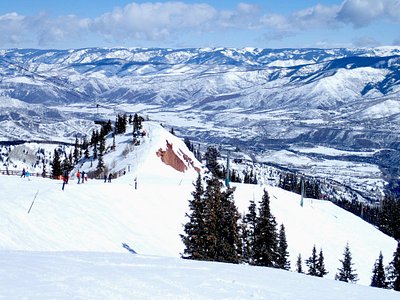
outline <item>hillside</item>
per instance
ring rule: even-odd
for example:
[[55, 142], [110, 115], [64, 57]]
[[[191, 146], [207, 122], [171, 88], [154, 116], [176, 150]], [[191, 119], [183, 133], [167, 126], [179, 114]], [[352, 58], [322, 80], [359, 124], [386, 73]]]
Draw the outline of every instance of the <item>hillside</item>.
[[[397, 245], [395, 241], [360, 219], [326, 201], [306, 199], [303, 208], [299, 204], [299, 195], [268, 186], [236, 184], [235, 201], [241, 213], [246, 210], [251, 199], [260, 201], [264, 187], [271, 196], [271, 209], [279, 224], [285, 224], [292, 268], [299, 252], [305, 260], [310, 256], [313, 245], [324, 250], [326, 268], [329, 272], [325, 279], [316, 279], [293, 273], [246, 266], [233, 266], [209, 263], [189, 262], [178, 259], [183, 250], [183, 245], [178, 235], [184, 232], [182, 226], [186, 221], [185, 215], [197, 173], [192, 167], [182, 173], [163, 163], [156, 153], [160, 148], [165, 149], [167, 139], [175, 151], [190, 155], [183, 142], [156, 123], [146, 122], [147, 134], [141, 144], [123, 157], [121, 156], [130, 138], [129, 133], [117, 139], [117, 150], [106, 155], [105, 159], [114, 172], [131, 162], [130, 171], [109, 183], [94, 179], [78, 185], [73, 173], [70, 182], [62, 192], [62, 182], [38, 177], [24, 178], [0, 175], [0, 250], [4, 275], [0, 277], [1, 297], [25, 295], [24, 284], [28, 284], [36, 294], [35, 298], [65, 296], [77, 292], [80, 297], [94, 295], [101, 298], [113, 295], [119, 298], [129, 295], [141, 295], [145, 298], [161, 298], [164, 290], [168, 298], [194, 298], [203, 299], [213, 295], [217, 298], [229, 297], [237, 290], [239, 298], [255, 297], [264, 298], [269, 295], [273, 299], [283, 299], [294, 295], [294, 291], [286, 285], [288, 281], [304, 294], [304, 299], [348, 299], [360, 296], [364, 299], [377, 299], [377, 294], [388, 300], [397, 295], [387, 291], [380, 291], [360, 286], [369, 285], [372, 267], [381, 250], [386, 264], [391, 260]], [[339, 267], [346, 241], [350, 246], [359, 279], [358, 285], [354, 286], [331, 281]], [[122, 247], [125, 242], [139, 254], [135, 257]], [[42, 291], [34, 287], [35, 283], [44, 284], [49, 288]], [[72, 276], [73, 272], [81, 276], [83, 281], [76, 282]], [[15, 286], [15, 294], [5, 290], [5, 286]], [[5, 273], [12, 274], [12, 278], [20, 278], [10, 283]], [[72, 270], [66, 276], [62, 275], [63, 269]], [[27, 271], [22, 274], [21, 266], [26, 266]], [[28, 210], [35, 199], [29, 215]], [[109, 273], [116, 276], [103, 277]], [[143, 294], [137, 292], [141, 286]], [[56, 282], [62, 282], [61, 288]], [[194, 165], [198, 164], [193, 157]], [[209, 288], [201, 288], [202, 284]]]
[[[396, 133], [400, 127], [398, 98], [399, 94], [399, 47], [394, 47], [351, 49], [306, 49], [204, 48], [182, 49], [144, 48], [90, 48], [70, 50], [9, 49], [0, 51], [0, 108], [0, 142], [7, 143], [14, 141], [60, 141], [72, 143], [75, 136], [88, 136], [95, 127], [94, 121], [113, 119], [118, 113], [139, 114], [174, 128], [179, 135], [202, 144], [217, 144], [229, 149], [239, 148], [255, 162], [272, 164], [321, 178], [328, 178], [348, 186], [360, 195], [360, 201], [378, 201], [384, 186], [399, 177], [398, 169], [394, 167], [400, 160], [399, 137]], [[340, 156], [292, 150], [323, 146], [334, 150], [349, 151], [350, 155]], [[292, 156], [300, 158], [293, 163]], [[366, 157], [358, 153], [370, 153]], [[297, 163], [307, 160], [307, 164]]]

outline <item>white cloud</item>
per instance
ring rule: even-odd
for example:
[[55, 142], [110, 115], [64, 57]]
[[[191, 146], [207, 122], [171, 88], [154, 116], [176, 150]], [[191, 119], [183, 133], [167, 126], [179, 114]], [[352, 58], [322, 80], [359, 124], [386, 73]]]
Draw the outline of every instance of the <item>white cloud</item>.
[[337, 17], [338, 20], [345, 23], [352, 24], [356, 28], [364, 27], [375, 21], [379, 19], [389, 19], [394, 22], [400, 22], [400, 0], [347, 0], [344, 1], [340, 10]]
[[[46, 14], [42, 13], [35, 16], [23, 16], [16, 13], [9, 13], [0, 16], [0, 46], [8, 45], [35, 44], [42, 46], [55, 45], [60, 42], [72, 41], [78, 38], [85, 39], [89, 36], [95, 35], [101, 39], [112, 42], [122, 43], [129, 40], [153, 41], [160, 42], [164, 40], [178, 44], [189, 34], [201, 34], [208, 32], [224, 34], [225, 28], [233, 29], [261, 31], [269, 38], [279, 39], [317, 30], [326, 29], [330, 30], [350, 25], [356, 28], [364, 27], [374, 22], [382, 20], [400, 23], [400, 0], [344, 0], [340, 5], [323, 5], [319, 4], [293, 13], [289, 15], [270, 13], [263, 15], [260, 7], [250, 3], [240, 3], [234, 8], [227, 10], [220, 10], [208, 4], [202, 3], [168, 2], [149, 2], [139, 3], [133, 2], [123, 7], [116, 7], [111, 11], [91, 19], [70, 15], [60, 16], [53, 18]], [[357, 43], [374, 43], [365, 39], [356, 40]]]
[[188, 30], [200, 30], [208, 26], [208, 22], [212, 22], [216, 18], [217, 10], [207, 4], [186, 4], [182, 2], [168, 2], [162, 3], [158, 2], [156, 3], [132, 3], [127, 5], [123, 8], [115, 8], [112, 12], [104, 14], [94, 19], [90, 27], [94, 31], [99, 33], [107, 37], [116, 39], [127, 38], [150, 40], [165, 39], [177, 31]]
[[376, 47], [381, 45], [381, 43], [372, 37], [364, 36], [363, 37], [359, 37], [353, 40], [353, 45], [356, 47]]
[[20, 15], [14, 12], [0, 16], [0, 44], [7, 44], [16, 45], [23, 41], [27, 37], [23, 33], [27, 30], [26, 17]]

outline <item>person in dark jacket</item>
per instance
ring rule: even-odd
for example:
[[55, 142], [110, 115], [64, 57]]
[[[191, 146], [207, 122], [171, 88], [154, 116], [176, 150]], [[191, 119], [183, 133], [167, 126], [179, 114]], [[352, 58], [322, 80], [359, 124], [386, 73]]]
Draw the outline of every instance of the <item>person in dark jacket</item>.
[[112, 177], [112, 173], [110, 173], [108, 177], [108, 182], [111, 183], [111, 180], [113, 176]]

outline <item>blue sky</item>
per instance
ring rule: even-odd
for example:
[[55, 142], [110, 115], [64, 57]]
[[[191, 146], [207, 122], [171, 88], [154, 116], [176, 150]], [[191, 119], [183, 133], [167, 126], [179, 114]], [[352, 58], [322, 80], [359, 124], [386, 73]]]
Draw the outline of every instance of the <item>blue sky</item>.
[[168, 47], [172, 48], [195, 47], [237, 47], [282, 48], [315, 47], [323, 48], [336, 47], [364, 47], [400, 45], [400, 0], [289, 0], [237, 1], [164, 1], [92, 0], [71, 0], [67, 1], [47, 0], [5, 0], [0, 5], [0, 48], [52, 48], [59, 49], [93, 47]]

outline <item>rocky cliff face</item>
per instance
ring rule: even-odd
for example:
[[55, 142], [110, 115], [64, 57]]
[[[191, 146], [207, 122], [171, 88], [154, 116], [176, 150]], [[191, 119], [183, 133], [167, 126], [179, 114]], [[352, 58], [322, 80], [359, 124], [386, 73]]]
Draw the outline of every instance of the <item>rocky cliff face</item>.
[[195, 170], [200, 173], [200, 169], [198, 167], [194, 166], [194, 163], [192, 159], [180, 149], [178, 149], [174, 150], [173, 145], [173, 144], [168, 142], [168, 140], [166, 140], [166, 148], [164, 151], [161, 147], [156, 153], [158, 157], [160, 157], [161, 161], [170, 166], [176, 170], [180, 172], [184, 172], [188, 170], [190, 168]]

